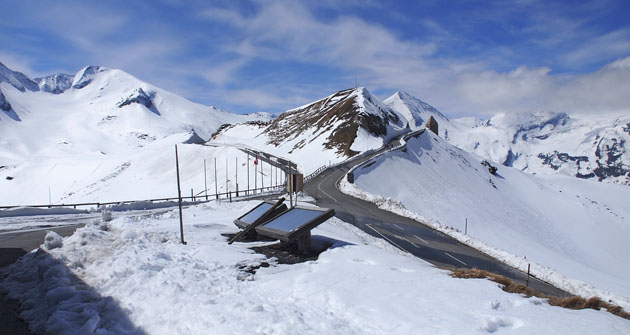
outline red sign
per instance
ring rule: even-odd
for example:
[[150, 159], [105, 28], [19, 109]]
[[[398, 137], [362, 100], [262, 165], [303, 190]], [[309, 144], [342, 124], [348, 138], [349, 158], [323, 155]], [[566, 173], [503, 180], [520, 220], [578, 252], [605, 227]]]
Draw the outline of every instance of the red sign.
[[256, 155], [254, 163], [256, 165], [258, 165], [258, 155]]

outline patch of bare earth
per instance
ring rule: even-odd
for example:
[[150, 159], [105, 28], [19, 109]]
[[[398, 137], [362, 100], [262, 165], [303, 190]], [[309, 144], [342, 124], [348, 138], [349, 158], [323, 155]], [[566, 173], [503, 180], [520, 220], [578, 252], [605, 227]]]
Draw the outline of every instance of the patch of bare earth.
[[467, 279], [472, 278], [489, 279], [502, 285], [502, 289], [507, 292], [521, 294], [527, 297], [533, 296], [546, 299], [550, 305], [562, 307], [570, 309], [584, 309], [588, 308], [598, 310], [604, 308], [609, 312], [620, 317], [630, 320], [630, 313], [626, 312], [619, 306], [603, 301], [597, 297], [584, 298], [579, 296], [573, 296], [561, 298], [548, 295], [531, 289], [525, 285], [516, 283], [506, 277], [474, 268], [472, 269], [456, 269], [452, 270], [451, 276], [457, 278], [462, 278]]

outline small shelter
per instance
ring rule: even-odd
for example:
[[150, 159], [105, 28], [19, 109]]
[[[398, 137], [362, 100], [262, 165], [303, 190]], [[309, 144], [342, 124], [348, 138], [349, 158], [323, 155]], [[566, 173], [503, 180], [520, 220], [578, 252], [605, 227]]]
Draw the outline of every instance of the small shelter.
[[433, 132], [437, 135], [439, 136], [438, 127], [439, 129], [438, 123], [434, 118], [433, 116], [430, 116], [426, 123], [425, 127]]

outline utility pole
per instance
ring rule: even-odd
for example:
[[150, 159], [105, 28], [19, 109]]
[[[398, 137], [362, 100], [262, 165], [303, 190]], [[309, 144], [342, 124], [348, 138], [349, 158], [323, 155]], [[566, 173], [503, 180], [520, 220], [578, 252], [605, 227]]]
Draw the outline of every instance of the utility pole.
[[186, 243], [184, 239], [183, 223], [182, 210], [182, 199], [181, 195], [180, 178], [179, 167], [178, 158], [178, 154], [177, 145], [175, 145], [176, 162], [177, 182], [178, 191], [178, 195], [179, 213], [180, 225], [181, 243], [185, 245]]

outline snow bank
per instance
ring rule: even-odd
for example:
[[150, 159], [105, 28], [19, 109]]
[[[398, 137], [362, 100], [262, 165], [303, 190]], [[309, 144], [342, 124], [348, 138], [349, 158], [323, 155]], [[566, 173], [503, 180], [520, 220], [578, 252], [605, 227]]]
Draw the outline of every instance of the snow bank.
[[[485, 280], [452, 279], [447, 273], [398, 250], [384, 241], [370, 236], [335, 218], [324, 223], [313, 231], [315, 237], [322, 236], [334, 243], [332, 248], [320, 255], [318, 260], [292, 265], [282, 265], [247, 248], [261, 243], [236, 243], [228, 246], [221, 233], [237, 231], [231, 221], [259, 202], [240, 203], [211, 203], [191, 207], [183, 212], [188, 245], [180, 245], [176, 210], [150, 216], [142, 215], [114, 219], [105, 231], [94, 225], [88, 225], [64, 240], [60, 248], [27, 254], [15, 264], [3, 270], [0, 288], [23, 305], [23, 316], [35, 332], [69, 334], [82, 333], [111, 334], [205, 334], [209, 332], [221, 334], [369, 334], [462, 333], [522, 333], [551, 334], [561, 333], [588, 334], [597, 333], [618, 334], [630, 332], [630, 322], [602, 311], [588, 310], [575, 311], [549, 306], [544, 300], [505, 293], [495, 283]], [[243, 269], [257, 267], [267, 262], [270, 267], [261, 267], [253, 274]]]
[[44, 248], [48, 250], [53, 250], [51, 249], [59, 248], [63, 246], [63, 241], [61, 236], [55, 232], [54, 231], [50, 231], [46, 234], [44, 242]]

